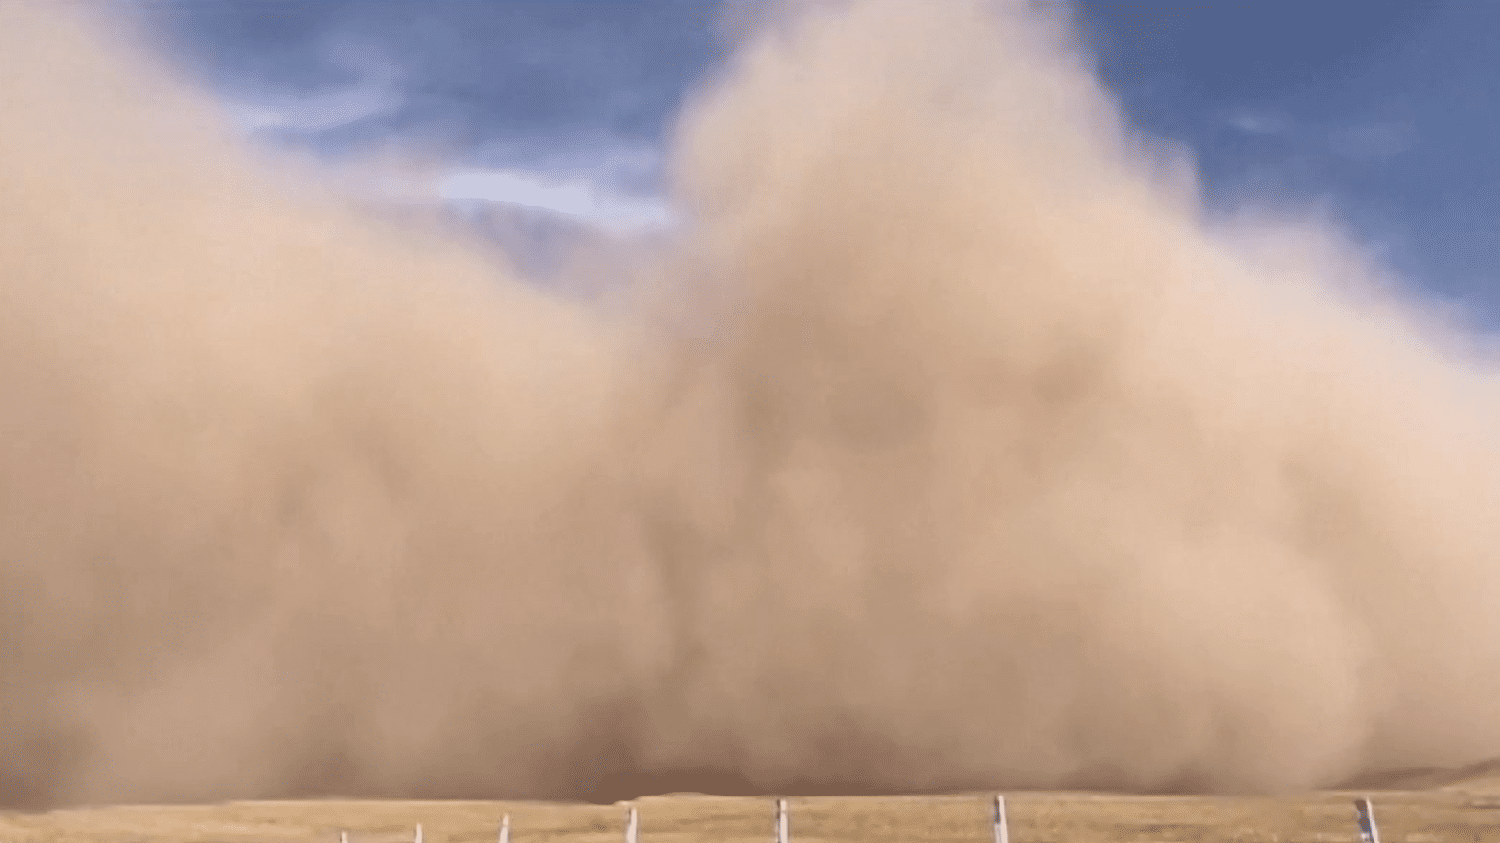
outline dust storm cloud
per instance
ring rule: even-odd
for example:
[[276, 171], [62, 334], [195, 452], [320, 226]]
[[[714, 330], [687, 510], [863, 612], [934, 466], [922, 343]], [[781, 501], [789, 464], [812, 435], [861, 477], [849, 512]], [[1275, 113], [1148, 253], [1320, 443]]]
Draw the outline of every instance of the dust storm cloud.
[[0, 803], [19, 806], [311, 795], [613, 797], [651, 789], [835, 792], [1075, 787], [1253, 792], [1308, 787], [1399, 767], [1456, 765], [1498, 755], [1500, 478], [1495, 369], [1479, 342], [1414, 301], [1327, 223], [1265, 212], [1207, 217], [1184, 157], [1129, 132], [1057, 13], [1034, 4], [912, 0], [803, 3], [756, 21], [735, 58], [682, 112], [671, 171], [681, 231], [636, 256], [628, 291], [583, 302], [541, 291], [453, 232], [372, 212], [308, 168], [240, 147], [209, 104], [102, 18], [67, 5], [2, 0], [0, 31]]

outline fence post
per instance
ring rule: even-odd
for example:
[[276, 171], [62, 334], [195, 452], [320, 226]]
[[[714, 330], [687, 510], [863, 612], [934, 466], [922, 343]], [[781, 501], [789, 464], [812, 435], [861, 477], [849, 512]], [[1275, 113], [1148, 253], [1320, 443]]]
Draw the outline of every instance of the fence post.
[[417, 823], [414, 834], [414, 839], [413, 843], [424, 843], [424, 835], [422, 823]]
[[510, 815], [506, 813], [503, 817], [498, 836], [498, 843], [509, 843], [510, 839]]
[[1009, 843], [1008, 830], [1008, 823], [1004, 795], [996, 794], [993, 801], [993, 827], [994, 843]]
[[1365, 798], [1355, 799], [1355, 806], [1357, 813], [1362, 843], [1380, 843], [1378, 829], [1373, 812], [1373, 807], [1369, 799]]
[[789, 843], [789, 818], [787, 804], [787, 800], [783, 798], [777, 798], [775, 812], [775, 835], [776, 843]]
[[625, 843], [638, 843], [639, 827], [639, 821], [637, 808], [633, 805], [628, 808], [626, 828], [625, 829]]

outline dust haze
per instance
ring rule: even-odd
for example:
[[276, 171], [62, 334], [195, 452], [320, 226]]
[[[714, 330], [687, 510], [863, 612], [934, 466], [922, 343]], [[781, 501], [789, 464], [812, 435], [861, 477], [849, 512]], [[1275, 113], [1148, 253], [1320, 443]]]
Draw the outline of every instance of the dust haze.
[[608, 799], [661, 790], [842, 793], [1077, 787], [1145, 791], [1278, 791], [1325, 785], [1386, 770], [1463, 764], [1500, 754], [1499, 383], [1487, 340], [1409, 292], [1333, 222], [1308, 209], [1203, 210], [1188, 155], [1129, 131], [1055, 4], [945, 0], [803, 2], [738, 22], [739, 53], [690, 98], [673, 136], [672, 197], [682, 228], [627, 256], [574, 264], [577, 296], [548, 292], [454, 229], [380, 212], [315, 165], [242, 146], [213, 105], [101, 12], [67, 3], [0, 0], [0, 804], [18, 806], [327, 795]]

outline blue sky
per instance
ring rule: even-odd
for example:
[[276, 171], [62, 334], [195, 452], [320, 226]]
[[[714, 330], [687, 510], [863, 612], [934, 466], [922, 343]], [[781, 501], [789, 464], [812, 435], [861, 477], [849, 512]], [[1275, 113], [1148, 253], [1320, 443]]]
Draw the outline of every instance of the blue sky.
[[[395, 141], [418, 140], [448, 149], [453, 165], [443, 186], [456, 201], [511, 201], [548, 208], [624, 230], [661, 224], [667, 215], [656, 197], [664, 130], [687, 88], [724, 54], [714, 0], [115, 0], [143, 12], [170, 52], [215, 90], [244, 131], [264, 141], [314, 148], [331, 156]], [[1086, 0], [1078, 9], [1104, 78], [1138, 126], [1185, 143], [1195, 153], [1210, 202], [1229, 207], [1245, 200], [1329, 207], [1417, 286], [1467, 305], [1483, 325], [1500, 327], [1500, 116], [1500, 3], [1492, 0], [1261, 0], [1253, 3]]]

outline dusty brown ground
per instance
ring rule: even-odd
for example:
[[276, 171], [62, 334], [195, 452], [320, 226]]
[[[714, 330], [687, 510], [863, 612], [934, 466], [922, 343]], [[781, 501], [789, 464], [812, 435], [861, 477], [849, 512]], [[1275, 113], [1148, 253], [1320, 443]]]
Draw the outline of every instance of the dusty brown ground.
[[[1500, 843], [1500, 777], [1483, 777], [1422, 790], [1322, 793], [1290, 798], [1142, 797], [1065, 793], [1009, 793], [1010, 839], [1016, 843], [1180, 843], [1216, 841], [1283, 843], [1356, 843], [1359, 839], [1352, 802], [1355, 794], [1373, 797], [1383, 843]], [[348, 830], [350, 843], [407, 843], [417, 822], [423, 823], [426, 843], [476, 843], [494, 841], [501, 816], [511, 814], [514, 842], [614, 843], [622, 838], [625, 807], [521, 802], [328, 801], [244, 802], [192, 807], [138, 806], [59, 811], [42, 814], [0, 813], [0, 843], [204, 841], [218, 843], [297, 841], [338, 843], [340, 830]], [[942, 797], [799, 798], [790, 800], [792, 838], [799, 843], [818, 841], [941, 841], [990, 843], [989, 795]], [[697, 841], [771, 841], [773, 803], [768, 799], [679, 795], [638, 799], [642, 843], [693, 843]]]

